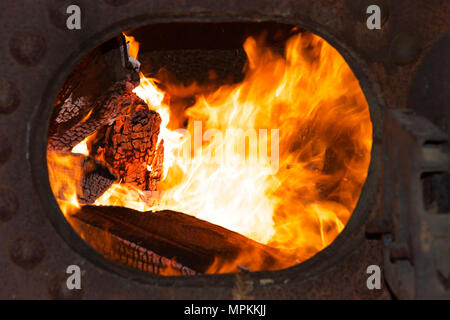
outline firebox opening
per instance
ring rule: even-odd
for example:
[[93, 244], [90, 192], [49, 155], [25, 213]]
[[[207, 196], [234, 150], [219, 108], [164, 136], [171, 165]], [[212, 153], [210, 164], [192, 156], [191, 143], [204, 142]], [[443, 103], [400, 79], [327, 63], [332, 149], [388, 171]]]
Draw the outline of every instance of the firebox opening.
[[48, 130], [47, 163], [51, 188], [65, 218], [82, 238], [105, 257], [141, 271], [161, 275], [190, 275], [285, 269], [307, 260], [331, 244], [348, 222], [356, 206], [368, 172], [372, 143], [372, 125], [368, 105], [358, 81], [343, 57], [322, 38], [296, 26], [274, 23], [174, 23], [153, 25], [125, 31], [89, 52], [74, 68], [57, 95]]

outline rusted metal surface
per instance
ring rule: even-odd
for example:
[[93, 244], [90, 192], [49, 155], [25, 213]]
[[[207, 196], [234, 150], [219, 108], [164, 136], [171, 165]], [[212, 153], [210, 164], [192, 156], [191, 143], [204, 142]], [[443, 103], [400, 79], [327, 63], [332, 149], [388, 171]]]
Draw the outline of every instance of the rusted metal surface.
[[447, 135], [432, 123], [408, 110], [393, 110], [386, 112], [386, 133], [384, 147], [383, 180], [383, 215], [386, 220], [390, 220], [393, 229], [382, 237], [385, 245], [384, 264], [387, 278], [397, 297], [409, 299], [416, 298], [429, 298], [450, 299], [450, 293], [448, 284], [450, 277], [450, 240], [449, 236], [450, 224], [449, 194], [450, 176], [450, 161]]
[[413, 80], [408, 100], [408, 106], [418, 114], [425, 117], [441, 128], [450, 137], [450, 114], [449, 110], [450, 102], [450, 73], [446, 71], [450, 70], [450, 58], [447, 56], [450, 51], [450, 30], [433, 44], [431, 48], [426, 54], [421, 65], [418, 68]]
[[[46, 299], [173, 298], [184, 299], [249, 297], [274, 299], [339, 298], [356, 299], [389, 298], [385, 283], [382, 290], [370, 291], [365, 286], [367, 265], [383, 265], [383, 247], [380, 240], [366, 240], [364, 223], [377, 220], [380, 214], [377, 204], [381, 201], [378, 192], [381, 177], [379, 170], [382, 155], [380, 150], [384, 128], [383, 113], [385, 109], [404, 109], [415, 73], [428, 49], [450, 26], [450, 2], [440, 1], [410, 1], [406, 7], [401, 1], [372, 1], [387, 7], [389, 12], [381, 30], [368, 30], [360, 16], [364, 6], [361, 1], [299, 0], [217, 1], [195, 0], [139, 1], [135, 0], [93, 1], [18, 0], [0, 3], [1, 33], [5, 45], [0, 48], [0, 288], [0, 298], [12, 299], [25, 298]], [[369, 103], [374, 124], [374, 143], [368, 179], [356, 211], [342, 235], [328, 248], [309, 261], [285, 271], [250, 273], [247, 279], [232, 275], [168, 278], [150, 277], [107, 261], [82, 241], [64, 221], [51, 194], [46, 172], [45, 154], [47, 123], [58, 91], [77, 61], [95, 46], [127, 29], [147, 24], [178, 21], [190, 22], [276, 21], [301, 26], [322, 36], [342, 53], [358, 76]], [[83, 270], [83, 291], [68, 291], [65, 285], [65, 269], [72, 264], [78, 264]], [[82, 30], [69, 30], [65, 28], [66, 15], [65, 8], [70, 4], [78, 4], [82, 10]], [[411, 252], [409, 248], [400, 245], [391, 257], [400, 265]], [[445, 264], [437, 257], [436, 267], [442, 277], [435, 275], [438, 287], [445, 282]], [[426, 280], [419, 274], [413, 297], [423, 297], [432, 291], [420, 291]], [[386, 276], [392, 286], [402, 280], [400, 273]], [[401, 222], [403, 228], [415, 228], [421, 224]], [[399, 297], [411, 297], [409, 287], [404, 295], [397, 290]]]

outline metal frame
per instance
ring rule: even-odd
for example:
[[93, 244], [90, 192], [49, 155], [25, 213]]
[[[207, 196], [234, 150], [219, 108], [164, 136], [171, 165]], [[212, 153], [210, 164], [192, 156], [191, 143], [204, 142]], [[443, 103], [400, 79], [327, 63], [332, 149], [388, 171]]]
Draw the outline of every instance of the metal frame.
[[[378, 34], [366, 29], [364, 21], [353, 12], [361, 12], [363, 1], [307, 1], [295, 0], [271, 1], [267, 0], [218, 2], [214, 1], [193, 0], [189, 2], [172, 0], [164, 1], [111, 0], [97, 1], [17, 1], [0, 4], [5, 27], [0, 33], [8, 44], [0, 49], [0, 191], [0, 235], [2, 242], [0, 257], [0, 280], [3, 284], [0, 294], [1, 298], [52, 298], [56, 299], [79, 298], [212, 298], [225, 299], [235, 297], [243, 276], [230, 275], [166, 278], [148, 276], [106, 260], [82, 241], [62, 218], [58, 207], [51, 194], [46, 172], [45, 152], [47, 124], [54, 98], [65, 78], [76, 63], [89, 49], [127, 29], [151, 23], [168, 22], [274, 21], [301, 26], [321, 36], [339, 50], [357, 75], [370, 106], [374, 130], [372, 158], [368, 179], [354, 215], [345, 229], [332, 245], [305, 263], [283, 271], [252, 273], [248, 274], [251, 296], [257, 298], [293, 299], [308, 298], [389, 298], [387, 290], [371, 291], [365, 287], [366, 269], [369, 264], [381, 264], [383, 251], [379, 241], [367, 239], [364, 232], [378, 214], [381, 153], [383, 130], [383, 109], [406, 107], [399, 102], [408, 92], [408, 85], [403, 79], [412, 77], [422, 57], [412, 52], [419, 42], [419, 49], [434, 41], [448, 25], [444, 8], [429, 5], [428, 11], [415, 8], [402, 11], [395, 2], [388, 5], [389, 17]], [[408, 10], [427, 21], [441, 21], [440, 28], [431, 28], [421, 23], [417, 35], [427, 34], [424, 41], [401, 31], [412, 23], [401, 17], [412, 14]], [[83, 291], [68, 291], [65, 287], [65, 269], [73, 263], [83, 268]], [[82, 11], [82, 30], [65, 30], [66, 14], [64, 8], [70, 4], [78, 4]], [[21, 25], [17, 25], [17, 19], [25, 22]], [[393, 44], [387, 49], [385, 43]]]

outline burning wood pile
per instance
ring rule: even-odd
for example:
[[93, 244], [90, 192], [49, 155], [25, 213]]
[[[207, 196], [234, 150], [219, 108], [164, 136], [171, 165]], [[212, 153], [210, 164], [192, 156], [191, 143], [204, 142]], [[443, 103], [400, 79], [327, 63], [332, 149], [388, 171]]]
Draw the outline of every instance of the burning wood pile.
[[[139, 270], [162, 275], [192, 275], [213, 270], [218, 265], [217, 261], [233, 261], [243, 249], [261, 256], [267, 267], [273, 266], [280, 257], [286, 258], [276, 249], [264, 246], [241, 235], [210, 223], [174, 211], [146, 212], [142, 213], [128, 208], [112, 206], [96, 206], [92, 204], [115, 183], [122, 183], [138, 189], [143, 201], [150, 204], [157, 192], [162, 173], [164, 154], [164, 141], [158, 139], [162, 119], [158, 113], [148, 108], [147, 104], [132, 91], [139, 83], [125, 80], [115, 82], [103, 93], [96, 98], [89, 100], [84, 96], [75, 99], [71, 98], [82, 90], [82, 84], [76, 83], [61, 91], [53, 115], [53, 121], [48, 139], [48, 165], [51, 173], [62, 175], [68, 181], [78, 181], [75, 201], [81, 206], [70, 214], [70, 221], [87, 242], [107, 257], [126, 264]], [[69, 201], [65, 188], [58, 188], [63, 192], [55, 195], [60, 202]], [[77, 74], [73, 74], [68, 82], [73, 81]]]
[[[243, 44], [248, 57], [243, 83], [220, 86], [209, 92], [195, 83], [187, 86], [160, 82], [135, 72], [139, 66], [137, 42], [129, 37], [120, 37], [120, 46], [106, 54], [96, 49], [83, 59], [69, 76], [58, 95], [49, 127], [47, 158], [51, 187], [62, 211], [75, 230], [92, 246], [106, 257], [143, 271], [163, 275], [190, 275], [202, 273], [238, 272], [240, 268], [254, 270], [276, 270], [296, 264], [310, 257], [328, 245], [342, 230], [357, 202], [367, 171], [370, 158], [371, 126], [367, 105], [355, 78], [341, 57], [320, 39], [307, 34], [294, 36], [287, 44], [285, 57], [260, 47], [252, 37]], [[178, 116], [171, 98], [187, 92], [196, 99], [193, 105], [185, 106]], [[319, 82], [329, 87], [314, 97], [306, 95], [311, 90], [318, 90]], [[348, 115], [337, 129], [333, 117]], [[332, 72], [324, 67], [324, 60], [332, 65]]]

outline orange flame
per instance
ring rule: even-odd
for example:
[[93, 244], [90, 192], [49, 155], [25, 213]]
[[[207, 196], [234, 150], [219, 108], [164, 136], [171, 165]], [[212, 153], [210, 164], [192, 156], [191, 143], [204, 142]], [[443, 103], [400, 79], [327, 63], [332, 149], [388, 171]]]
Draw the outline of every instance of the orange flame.
[[128, 36], [124, 33], [122, 33], [125, 38], [126, 42], [128, 45], [128, 55], [133, 58], [137, 60], [139, 49], [140, 44], [135, 39], [133, 36]]
[[47, 160], [50, 184], [53, 192], [62, 212], [63, 212], [66, 217], [77, 210], [80, 206], [77, 195], [79, 194], [80, 181], [82, 176], [81, 158], [69, 153], [47, 152]]

